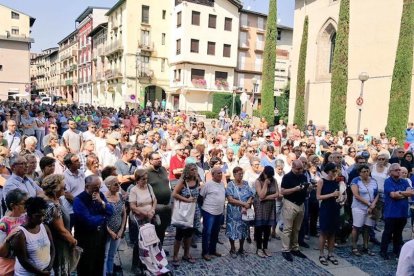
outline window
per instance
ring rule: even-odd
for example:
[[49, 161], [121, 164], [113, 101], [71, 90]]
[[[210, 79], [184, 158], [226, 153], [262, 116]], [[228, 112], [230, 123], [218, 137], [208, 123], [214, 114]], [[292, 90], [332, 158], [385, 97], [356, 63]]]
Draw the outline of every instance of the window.
[[181, 54], [181, 39], [178, 39], [176, 42], [176, 53], [177, 55]]
[[255, 65], [255, 71], [260, 71], [262, 70], [263, 60], [263, 56], [260, 54], [256, 54]]
[[0, 71], [4, 70], [3, 69], [3, 65], [0, 65]]
[[14, 19], [19, 19], [19, 13], [17, 13], [13, 11], [11, 11], [11, 18]]
[[264, 18], [260, 17], [258, 17], [258, 29], [262, 30], [266, 29], [264, 27]]
[[19, 35], [19, 28], [17, 27], [12, 27], [11, 32], [13, 35]]
[[240, 46], [243, 47], [248, 47], [247, 38], [247, 32], [241, 31], [240, 34]]
[[181, 11], [177, 13], [177, 27], [181, 27], [181, 15], [182, 15]]
[[278, 41], [281, 40], [282, 31], [279, 29], [277, 29], [277, 39]]
[[208, 42], [207, 53], [207, 55], [215, 55], [215, 44], [217, 43], [213, 42]]
[[200, 24], [200, 12], [194, 11], [192, 11], [192, 25], [196, 25], [199, 26]]
[[246, 27], [248, 26], [248, 21], [247, 14], [241, 14], [241, 26]]
[[145, 23], [147, 23], [148, 25], [149, 21], [149, 6], [142, 5], [142, 21], [140, 22]]
[[166, 35], [165, 33], [162, 33], [162, 45], [165, 45]]
[[161, 72], [164, 72], [165, 70], [165, 64], [166, 60], [167, 59], [163, 58], [161, 60]]
[[216, 82], [218, 80], [227, 80], [228, 76], [228, 73], [226, 72], [215, 71], [215, 78]]
[[259, 50], [263, 50], [264, 48], [264, 35], [262, 34], [257, 34], [256, 49]]
[[332, 73], [332, 69], [333, 63], [334, 54], [336, 42], [336, 32], [332, 34], [330, 40], [331, 44], [330, 51], [329, 68], [329, 73]]
[[166, 10], [162, 10], [162, 19], [165, 20], [166, 18]]
[[139, 43], [143, 46], [150, 46], [150, 32], [146, 30], [141, 30], [141, 43]]
[[214, 28], [215, 30], [216, 26], [217, 16], [215, 15], [209, 14], [208, 27], [210, 28]]
[[225, 21], [224, 30], [227, 31], [232, 31], [232, 18], [227, 18], [226, 16]]
[[194, 53], [198, 53], [199, 51], [199, 40], [191, 39], [191, 41], [190, 52]]
[[224, 44], [223, 49], [223, 57], [230, 57], [231, 53], [231, 45], [227, 44]]
[[196, 69], [191, 69], [191, 78], [192, 80], [197, 79], [204, 79], [205, 71], [206, 70]]

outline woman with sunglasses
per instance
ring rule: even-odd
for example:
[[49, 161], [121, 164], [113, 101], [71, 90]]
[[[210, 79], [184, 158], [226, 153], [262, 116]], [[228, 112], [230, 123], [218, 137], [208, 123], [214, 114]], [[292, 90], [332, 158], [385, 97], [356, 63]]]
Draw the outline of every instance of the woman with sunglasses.
[[97, 153], [102, 152], [103, 148], [104, 150], [106, 146], [106, 132], [105, 128], [102, 127], [101, 129], [100, 127], [96, 133], [96, 137], [94, 138], [95, 144], [95, 149]]
[[344, 160], [347, 166], [350, 167], [354, 165], [355, 164], [356, 150], [355, 148], [351, 146], [351, 147], [348, 148], [347, 153], [344, 157]]
[[357, 247], [358, 236], [361, 230], [363, 231], [363, 252], [371, 256], [376, 255], [368, 249], [369, 233], [369, 228], [375, 226], [375, 220], [370, 217], [376, 207], [379, 198], [378, 185], [375, 179], [370, 176], [370, 169], [368, 165], [361, 165], [358, 169], [359, 177], [352, 179], [351, 188], [353, 194], [352, 209], [353, 222], [352, 239], [352, 254], [356, 256], [362, 256]]
[[[320, 205], [319, 216], [320, 233], [319, 242], [319, 246], [320, 254], [319, 259], [320, 263], [326, 266], [328, 265], [328, 261], [335, 265], [338, 265], [338, 260], [333, 256], [333, 252], [335, 243], [335, 233], [338, 231], [340, 223], [340, 209], [341, 207], [337, 200], [340, 195], [339, 190], [339, 183], [336, 179], [338, 175], [338, 169], [336, 164], [332, 163], [327, 163], [324, 167], [325, 176], [318, 180], [316, 194], [317, 199], [321, 201]], [[328, 255], [324, 256], [325, 243], [327, 242], [328, 248]]]
[[105, 196], [109, 204], [113, 206], [114, 213], [108, 218], [107, 227], [107, 231], [109, 235], [107, 237], [105, 249], [105, 254], [104, 271], [103, 275], [112, 275], [113, 271], [114, 263], [114, 258], [120, 243], [122, 239], [123, 232], [126, 224], [126, 214], [125, 203], [122, 196], [120, 192], [120, 184], [116, 176], [112, 176], [107, 177], [104, 182], [108, 190], [105, 194]]
[[354, 142], [352, 137], [348, 136], [346, 137], [345, 138], [343, 148], [343, 153], [346, 154], [347, 154], [350, 147], [353, 147], [353, 142]]

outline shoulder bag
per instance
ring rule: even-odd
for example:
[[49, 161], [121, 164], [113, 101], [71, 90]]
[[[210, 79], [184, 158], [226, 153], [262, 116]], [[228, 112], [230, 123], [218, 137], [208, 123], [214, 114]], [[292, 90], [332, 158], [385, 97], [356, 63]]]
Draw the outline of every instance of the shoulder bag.
[[[190, 203], [175, 199], [174, 202], [173, 212], [172, 214], [171, 225], [181, 228], [193, 228], [194, 224], [194, 219], [196, 204], [196, 202], [192, 202]], [[186, 181], [184, 181], [187, 189], [188, 189], [190, 195], [191, 197], [191, 191], [188, 186]]]

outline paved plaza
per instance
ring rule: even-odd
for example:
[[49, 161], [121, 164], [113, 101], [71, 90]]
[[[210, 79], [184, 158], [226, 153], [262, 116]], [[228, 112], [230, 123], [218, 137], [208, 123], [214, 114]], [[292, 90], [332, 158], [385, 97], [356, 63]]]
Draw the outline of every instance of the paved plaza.
[[[357, 257], [352, 255], [351, 250], [350, 243], [338, 246], [335, 251], [339, 261], [339, 265], [328, 264], [330, 266], [324, 266], [319, 263], [318, 238], [311, 238], [307, 241], [310, 246], [309, 250], [302, 248], [303, 252], [308, 258], [302, 259], [295, 257], [293, 263], [288, 262], [282, 257], [281, 250], [281, 242], [273, 238], [269, 244], [269, 248], [273, 254], [272, 257], [264, 259], [257, 256], [254, 241], [250, 244], [246, 243], [245, 248], [248, 254], [244, 257], [239, 256], [234, 260], [229, 253], [230, 245], [222, 230], [220, 234], [220, 240], [225, 243], [222, 245], [218, 244], [218, 252], [225, 255], [220, 258], [215, 258], [209, 262], [204, 261], [201, 257], [201, 240], [197, 245], [197, 249], [190, 248], [192, 256], [196, 258], [197, 263], [193, 264], [181, 261], [180, 266], [175, 268], [170, 265], [169, 268], [173, 271], [174, 275], [207, 275], [310, 275], [330, 275], [345, 276], [374, 275], [378, 276], [395, 275], [397, 264], [395, 258], [385, 261], [379, 255], [379, 246], [373, 246], [373, 251], [378, 255], [371, 257], [364, 255]], [[132, 249], [124, 240], [120, 247], [118, 261], [120, 256], [123, 267], [124, 275], [135, 275], [130, 271]], [[170, 227], [168, 230], [164, 248], [170, 252], [169, 261], [171, 261], [172, 257], [174, 237], [174, 228]], [[408, 240], [411, 235], [411, 229], [406, 227], [403, 234], [404, 240]], [[377, 237], [380, 241], [382, 232], [376, 231]], [[179, 255], [182, 256], [182, 248]], [[381, 230], [383, 225], [378, 226]]]

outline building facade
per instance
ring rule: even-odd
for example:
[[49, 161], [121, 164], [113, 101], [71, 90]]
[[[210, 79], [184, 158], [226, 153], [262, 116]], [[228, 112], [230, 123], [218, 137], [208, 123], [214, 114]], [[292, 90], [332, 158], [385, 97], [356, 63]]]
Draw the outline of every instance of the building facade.
[[167, 107], [177, 109], [177, 108], [190, 111], [196, 111], [211, 110], [213, 93], [220, 92], [232, 93], [237, 62], [237, 54], [239, 18], [239, 11], [242, 7], [239, 1], [218, 0], [214, 1], [205, 0], [181, 1], [176, 0], [172, 11], [173, 17], [171, 26], [172, 42], [170, 57], [170, 90], [167, 96]]
[[100, 7], [87, 7], [75, 21], [77, 25], [78, 35], [78, 50], [79, 48], [78, 57], [78, 80], [79, 100], [79, 104], [97, 104], [99, 100], [92, 92], [92, 41], [89, 35], [94, 28], [107, 21], [105, 14], [109, 9]]
[[[246, 113], [251, 114], [252, 109], [260, 109], [261, 103], [261, 97], [260, 97], [264, 48], [265, 42], [267, 15], [243, 9], [240, 13], [239, 38], [238, 47], [238, 61], [236, 71], [235, 86], [238, 87], [237, 92], [245, 91], [250, 98], [252, 104], [247, 105]], [[292, 45], [293, 29], [289, 27], [278, 25], [277, 30], [277, 42], [275, 72], [275, 76], [274, 95], [279, 97], [289, 83], [290, 77], [290, 54], [292, 50]], [[256, 88], [254, 97], [254, 101], [252, 100], [254, 88], [254, 82], [256, 82]]]
[[59, 42], [58, 41], [59, 48], [60, 74], [60, 96], [69, 103], [79, 103], [78, 84], [78, 47], [77, 30], [76, 30], [70, 34]]
[[0, 4], [0, 100], [15, 99], [15, 100], [24, 98], [28, 100], [30, 99], [31, 84], [30, 75], [30, 50], [31, 44], [35, 41], [30, 37], [31, 33], [31, 28], [35, 22], [35, 18], [16, 10]]
[[59, 62], [58, 47], [54, 47], [42, 51], [42, 53], [33, 55], [32, 56], [30, 64], [31, 68], [31, 84], [32, 82], [31, 91], [31, 99], [33, 100], [38, 97], [45, 96], [51, 96], [58, 95], [60, 86], [59, 69], [60, 69]]
[[[358, 109], [355, 100], [360, 96], [361, 82], [358, 76], [363, 72], [367, 72], [370, 77], [364, 84], [363, 102], [361, 117], [361, 129], [368, 127], [370, 133], [375, 135], [384, 130], [387, 122], [388, 108], [393, 70], [398, 42], [403, 1], [397, 1], [391, 5], [389, 1], [383, 0], [369, 0], [363, 1], [351, 0], [350, 6], [349, 52], [348, 65], [348, 84], [346, 118], [346, 123], [349, 133], [353, 134], [357, 133], [358, 117]], [[340, 0], [295, 0], [295, 7], [292, 64], [292, 77], [289, 109], [289, 122], [293, 123], [296, 94], [296, 84], [299, 54], [305, 16], [309, 17], [308, 49], [306, 64], [305, 116], [307, 120], [312, 119], [316, 124], [328, 127], [331, 90], [331, 71], [338, 21]], [[414, 98], [411, 96], [409, 121], [414, 121]]]
[[106, 83], [105, 76], [105, 72], [107, 65], [107, 60], [104, 53], [106, 43], [107, 35], [107, 23], [102, 23], [92, 30], [92, 31], [89, 35], [92, 41], [92, 96], [94, 105], [105, 106], [112, 106], [112, 97], [106, 97], [110, 94], [105, 92]]

